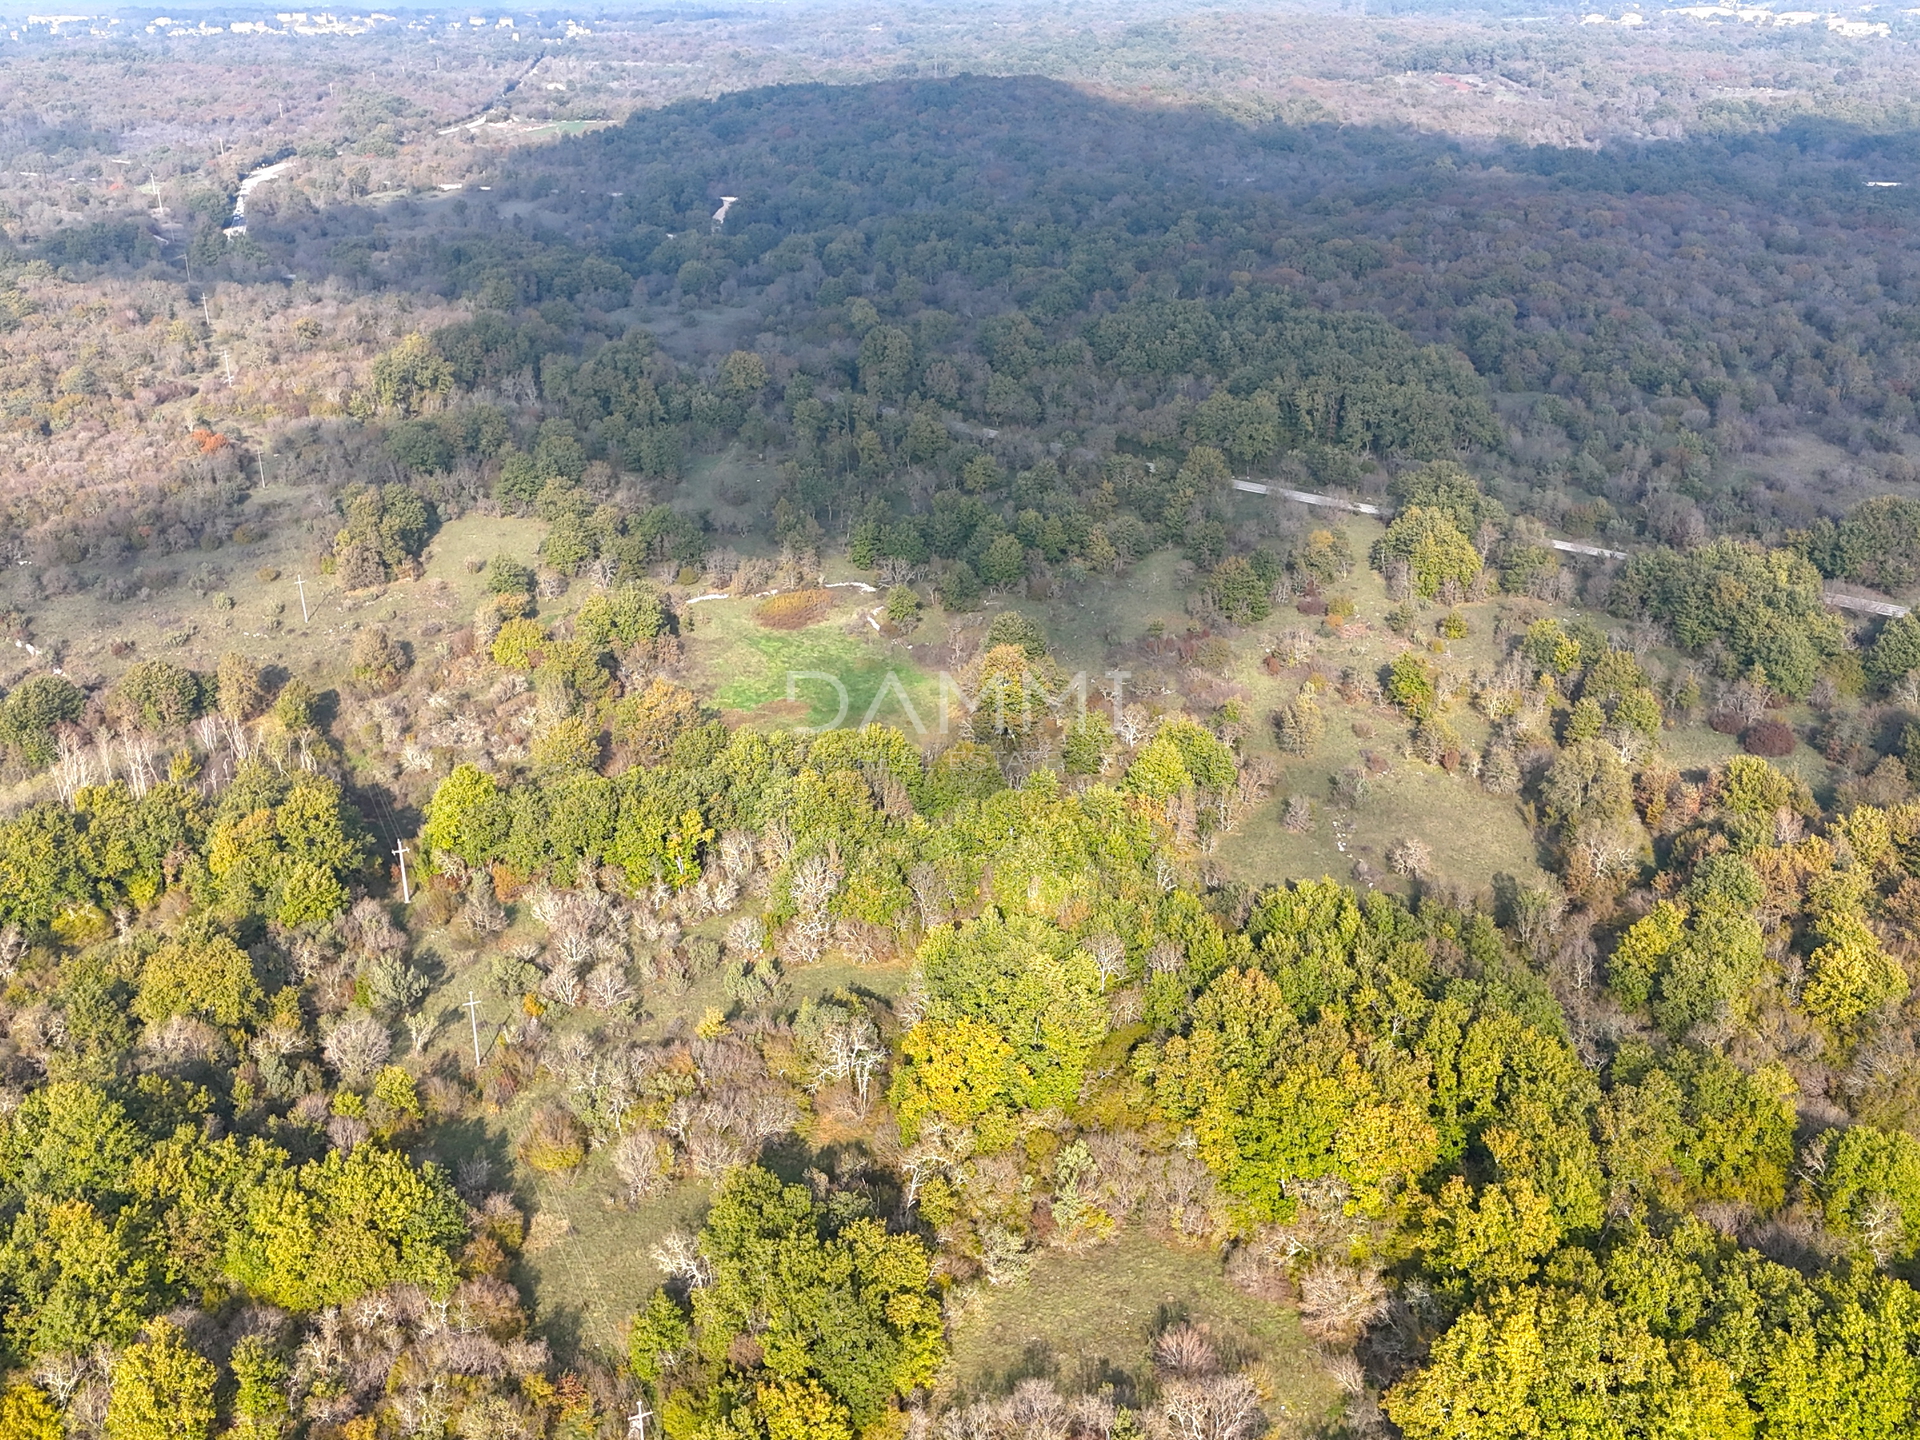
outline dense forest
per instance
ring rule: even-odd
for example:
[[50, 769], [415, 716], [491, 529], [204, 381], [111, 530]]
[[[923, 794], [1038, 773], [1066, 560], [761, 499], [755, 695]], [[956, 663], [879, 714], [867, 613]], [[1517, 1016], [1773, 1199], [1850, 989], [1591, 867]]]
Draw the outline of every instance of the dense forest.
[[[999, 39], [948, 11], [656, 17], [434, 40], [395, 28], [358, 75], [261, 37], [290, 104], [228, 96], [205, 160], [141, 85], [56, 126], [81, 77], [176, 72], [225, 95], [187, 34], [8, 51], [0, 145], [47, 184], [0, 191], [0, 404], [8, 425], [0, 781], [0, 1440], [638, 1440], [916, 1440], [1907, 1436], [1920, 1412], [1920, 617], [1835, 609], [1837, 589], [1908, 601], [1920, 587], [1920, 277], [1906, 33], [1714, 32], [1447, 19], [1088, 10], [1083, 28], [1016, 16]], [[1506, 127], [1448, 108], [1484, 90], [1534, 118]], [[290, 160], [233, 221], [240, 173]]]
[[[444, 233], [414, 241], [397, 225], [377, 247], [320, 224], [300, 254], [352, 255], [384, 280], [424, 281], [480, 307], [568, 303], [585, 312], [619, 310], [637, 282], [648, 294], [752, 304], [767, 323], [882, 405], [1029, 428], [1035, 441], [1098, 451], [1117, 442], [1225, 441], [1242, 467], [1300, 452], [1319, 479], [1356, 477], [1314, 449], [1417, 455], [1477, 444], [1536, 514], [1597, 533], [1684, 538], [1692, 518], [1763, 534], [1807, 525], [1834, 497], [1741, 483], [1730, 460], [1804, 425], [1865, 460], [1854, 485], [1913, 478], [1898, 440], [1910, 421], [1912, 263], [1899, 193], [1861, 187], [1901, 140], [1830, 123], [1590, 157], [1543, 149], [1472, 155], [1437, 137], [1240, 124], [1204, 113], [1137, 112], [1037, 82], [959, 81], [864, 90], [791, 90], [660, 112], [564, 146], [523, 177], [509, 171], [494, 193], [518, 198], [511, 235]], [[1466, 356], [1491, 390], [1530, 398], [1502, 408], [1506, 434], [1465, 410], [1440, 358], [1416, 362], [1415, 348], [1436, 344]], [[1274, 329], [1281, 301], [1311, 324], [1362, 327], [1324, 340]], [[1337, 378], [1343, 371], [1392, 388], [1348, 403]], [[1377, 357], [1383, 317], [1403, 336], [1406, 358]], [[1225, 390], [1212, 413], [1181, 403], [1195, 384]], [[738, 194], [720, 234], [707, 221], [717, 191]], [[1418, 434], [1394, 413], [1394, 394], [1438, 428]]]

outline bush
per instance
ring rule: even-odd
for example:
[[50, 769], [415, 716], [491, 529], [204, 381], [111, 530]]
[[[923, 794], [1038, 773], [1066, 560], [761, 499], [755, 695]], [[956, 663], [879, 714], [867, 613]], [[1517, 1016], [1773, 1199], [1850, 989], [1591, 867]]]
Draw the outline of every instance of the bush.
[[191, 670], [165, 661], [153, 660], [139, 663], [130, 668], [113, 688], [108, 697], [108, 711], [117, 720], [135, 722], [152, 731], [166, 731], [184, 726], [200, 712], [201, 682]]
[[1771, 719], [1763, 719], [1748, 726], [1741, 737], [1743, 748], [1755, 755], [1771, 758], [1784, 757], [1792, 752], [1797, 742], [1794, 731], [1786, 723]]
[[1416, 652], [1404, 651], [1394, 659], [1389, 669], [1386, 687], [1388, 698], [1415, 722], [1427, 719], [1438, 710], [1438, 696], [1431, 669]]
[[1277, 743], [1284, 753], [1303, 757], [1310, 756], [1324, 735], [1325, 723], [1323, 714], [1309, 692], [1304, 690], [1295, 699], [1279, 709], [1274, 716]]
[[832, 596], [826, 589], [817, 587], [787, 592], [764, 600], [755, 608], [754, 617], [757, 623], [767, 628], [779, 630], [798, 630], [821, 620], [831, 610]]
[[505, 668], [524, 671], [532, 670], [538, 664], [547, 636], [538, 622], [529, 619], [517, 618], [506, 621], [495, 635], [491, 648], [491, 655], [495, 663]]
[[532, 1169], [545, 1174], [563, 1173], [575, 1169], [584, 1161], [587, 1151], [586, 1140], [580, 1125], [570, 1113], [556, 1106], [543, 1106], [535, 1113], [517, 1148], [520, 1159]]
[[507, 554], [498, 554], [487, 564], [488, 590], [494, 594], [531, 594], [534, 587], [534, 575], [532, 570]]
[[597, 592], [583, 600], [574, 616], [575, 635], [597, 649], [631, 645], [658, 635], [668, 627], [668, 612], [658, 593], [650, 586], [635, 581], [614, 590]]
[[86, 695], [62, 676], [40, 675], [28, 678], [7, 695], [4, 706], [0, 706], [0, 741], [28, 765], [36, 767], [51, 763], [56, 754], [55, 733], [57, 725], [78, 720], [85, 709]]
[[355, 634], [351, 652], [354, 679], [377, 691], [385, 691], [395, 686], [412, 662], [404, 649], [390, 637], [384, 628], [375, 626]]

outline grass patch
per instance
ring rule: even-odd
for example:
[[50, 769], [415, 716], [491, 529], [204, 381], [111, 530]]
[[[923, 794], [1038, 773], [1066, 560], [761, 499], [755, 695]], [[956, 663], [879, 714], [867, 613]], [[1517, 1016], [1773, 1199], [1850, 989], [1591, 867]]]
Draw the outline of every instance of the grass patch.
[[447, 522], [436, 532], [426, 558], [426, 578], [443, 581], [465, 597], [470, 595], [476, 604], [487, 588], [487, 574], [467, 571], [466, 562], [470, 559], [489, 561], [502, 553], [529, 567], [538, 565], [539, 549], [549, 529], [547, 522], [538, 519], [471, 515]]
[[1267, 1410], [1282, 1434], [1329, 1418], [1340, 1405], [1334, 1385], [1312, 1360], [1313, 1350], [1292, 1309], [1250, 1298], [1226, 1284], [1218, 1257], [1210, 1252], [1168, 1248], [1149, 1235], [1128, 1231], [1115, 1246], [1079, 1257], [1049, 1251], [1036, 1259], [1030, 1280], [1022, 1285], [988, 1290], [952, 1330], [953, 1355], [941, 1384], [953, 1397], [1001, 1394], [1025, 1377], [1048, 1377], [1069, 1391], [1096, 1389], [1105, 1384], [1138, 1389], [1152, 1378], [1150, 1344], [1157, 1331], [1183, 1318], [1208, 1325], [1222, 1349], [1264, 1361], [1270, 1369], [1274, 1393]]
[[606, 1153], [601, 1151], [570, 1177], [541, 1179], [523, 1187], [534, 1212], [566, 1223], [564, 1235], [520, 1260], [521, 1277], [533, 1291], [538, 1332], [563, 1355], [587, 1353], [615, 1362], [624, 1355], [624, 1326], [663, 1280], [650, 1252], [673, 1229], [697, 1230], [710, 1203], [711, 1189], [704, 1181], [684, 1181], [660, 1198], [632, 1208], [619, 1207], [612, 1198], [619, 1186]]
[[[939, 729], [936, 681], [877, 633], [869, 637], [847, 632], [842, 619], [832, 618], [797, 631], [768, 631], [756, 625], [746, 604], [718, 600], [699, 607], [691, 646], [719, 705], [731, 711], [764, 711], [764, 717], [819, 726], [835, 724], [858, 725], [870, 717], [914, 733], [914, 715], [931, 734]], [[833, 681], [845, 688], [844, 714]], [[830, 676], [834, 679], [798, 678], [801, 672]], [[836, 610], [848, 604], [833, 591]], [[789, 676], [794, 677], [789, 702]]]
[[703, 513], [731, 548], [750, 554], [768, 553], [770, 546], [758, 530], [771, 506], [780, 475], [777, 469], [735, 443], [719, 454], [693, 456], [685, 465], [682, 477], [666, 502], [676, 511], [689, 514]]

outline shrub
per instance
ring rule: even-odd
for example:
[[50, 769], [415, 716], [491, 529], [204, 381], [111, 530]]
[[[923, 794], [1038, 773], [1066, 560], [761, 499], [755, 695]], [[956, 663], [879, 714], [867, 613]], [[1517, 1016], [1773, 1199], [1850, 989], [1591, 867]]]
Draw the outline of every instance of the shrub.
[[585, 1136], [579, 1124], [569, 1112], [556, 1106], [543, 1106], [535, 1113], [517, 1148], [520, 1159], [532, 1169], [540, 1173], [553, 1174], [571, 1171], [584, 1161], [587, 1150]]
[[1413, 721], [1425, 720], [1438, 710], [1438, 695], [1431, 670], [1423, 659], [1413, 651], [1404, 651], [1394, 659], [1389, 669], [1386, 687], [1388, 697]]
[[198, 714], [201, 700], [201, 682], [192, 671], [166, 661], [153, 660], [139, 663], [130, 668], [113, 688], [108, 699], [108, 712], [119, 720], [137, 722], [149, 730], [164, 731], [183, 726]]
[[377, 691], [387, 690], [398, 684], [401, 676], [411, 666], [411, 660], [403, 648], [393, 640], [383, 627], [375, 626], [355, 634], [351, 652], [354, 679]]
[[598, 649], [630, 645], [657, 635], [667, 628], [668, 614], [659, 594], [650, 586], [637, 581], [614, 589], [589, 595], [579, 606], [574, 619], [575, 635]]
[[1771, 719], [1763, 719], [1747, 727], [1741, 737], [1743, 748], [1755, 755], [1771, 758], [1784, 757], [1792, 752], [1797, 742], [1794, 730], [1784, 722]]
[[1294, 700], [1281, 707], [1274, 717], [1277, 741], [1282, 751], [1291, 755], [1310, 756], [1324, 735], [1325, 721], [1320, 709], [1308, 691], [1304, 690]]
[[532, 570], [505, 553], [494, 556], [487, 566], [489, 592], [496, 594], [531, 594], [534, 586], [534, 576]]
[[55, 732], [58, 724], [77, 721], [85, 710], [86, 695], [64, 677], [48, 675], [31, 676], [9, 693], [0, 709], [0, 742], [16, 753], [26, 764], [36, 767], [50, 763], [56, 756]]
[[504, 668], [525, 671], [532, 670], [539, 662], [546, 637], [544, 630], [536, 621], [523, 618], [507, 620], [496, 633], [491, 648], [492, 659]]
[[757, 623], [767, 628], [779, 630], [797, 630], [815, 623], [826, 616], [832, 606], [832, 596], [826, 589], [816, 587], [791, 591], [765, 599], [755, 608], [754, 617]]

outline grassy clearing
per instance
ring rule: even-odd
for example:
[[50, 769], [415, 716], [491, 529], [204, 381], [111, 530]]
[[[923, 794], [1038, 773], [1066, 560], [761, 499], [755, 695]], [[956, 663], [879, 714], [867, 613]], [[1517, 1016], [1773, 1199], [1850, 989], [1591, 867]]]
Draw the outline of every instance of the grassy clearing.
[[529, 1182], [525, 1191], [536, 1214], [549, 1217], [541, 1228], [565, 1226], [563, 1232], [521, 1259], [522, 1278], [532, 1289], [539, 1333], [561, 1353], [594, 1353], [605, 1359], [617, 1359], [623, 1352], [625, 1325], [662, 1281], [651, 1251], [671, 1229], [697, 1230], [712, 1194], [705, 1182], [684, 1181], [663, 1197], [627, 1209], [613, 1198], [619, 1184], [603, 1151], [568, 1178], [541, 1177]]
[[755, 533], [771, 509], [779, 478], [777, 468], [758, 458], [758, 454], [735, 443], [719, 454], [694, 456], [685, 463], [683, 475], [667, 503], [677, 512], [692, 514], [704, 512], [729, 547], [746, 554], [770, 553], [774, 548], [764, 536]]
[[[753, 622], [751, 600], [714, 601], [698, 606], [689, 649], [715, 701], [724, 709], [779, 723], [799, 722], [814, 726], [860, 723], [869, 717], [913, 732], [914, 724], [900, 698], [903, 693], [924, 727], [937, 729], [937, 682], [911, 660], [899, 646], [872, 631], [863, 617], [874, 601], [860, 592], [835, 591], [835, 612], [825, 620], [798, 631], [776, 633]], [[846, 690], [846, 711], [840, 715], [840, 698], [830, 682], [817, 679], [795, 680], [792, 703], [788, 699], [789, 676], [802, 671], [835, 676]]]
[[1337, 1390], [1312, 1359], [1312, 1349], [1292, 1309], [1250, 1298], [1226, 1284], [1218, 1257], [1210, 1252], [1170, 1248], [1148, 1235], [1130, 1231], [1113, 1247], [1077, 1257], [1049, 1251], [1036, 1259], [1030, 1280], [1023, 1285], [987, 1290], [952, 1330], [953, 1356], [942, 1387], [952, 1396], [994, 1395], [1033, 1375], [1054, 1378], [1069, 1390], [1097, 1389], [1104, 1384], [1136, 1389], [1151, 1380], [1151, 1338], [1169, 1323], [1184, 1319], [1207, 1325], [1223, 1353], [1266, 1362], [1273, 1394], [1267, 1408], [1280, 1434], [1309, 1433], [1338, 1409]]
[[462, 600], [475, 605], [487, 591], [488, 575], [467, 571], [466, 562], [470, 560], [488, 561], [502, 553], [529, 567], [537, 563], [540, 546], [549, 528], [545, 521], [529, 518], [471, 515], [444, 523], [435, 535], [425, 555], [426, 579], [450, 585]]
[[617, 313], [620, 319], [647, 330], [669, 356], [681, 363], [697, 366], [737, 348], [752, 348], [756, 335], [766, 322], [762, 310], [750, 305], [707, 305], [695, 310], [682, 310], [666, 304], [645, 304], [630, 306]]
[[[426, 577], [364, 592], [344, 593], [319, 570], [314, 537], [288, 513], [307, 504], [299, 492], [270, 489], [255, 492], [248, 505], [265, 537], [250, 544], [160, 558], [136, 568], [135, 579], [166, 574], [176, 578], [144, 598], [109, 601], [102, 583], [113, 575], [77, 566], [90, 588], [27, 605], [39, 643], [64, 643], [68, 672], [85, 681], [109, 679], [139, 659], [164, 658], [207, 672], [228, 649], [324, 682], [343, 678], [353, 632], [368, 624], [383, 624], [399, 639], [413, 642], [417, 660], [431, 656], [435, 635], [465, 622], [486, 590], [486, 575], [466, 572], [464, 560], [505, 553], [531, 565], [548, 527], [539, 520], [469, 516], [442, 526], [426, 552]], [[543, 606], [549, 615], [567, 609], [571, 598]], [[204, 565], [204, 595], [193, 588], [195, 574]], [[133, 648], [117, 657], [108, 648], [117, 641]], [[302, 619], [300, 578], [310, 619]]]

